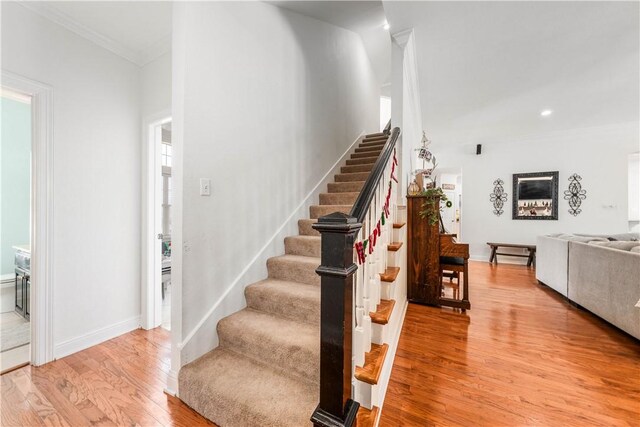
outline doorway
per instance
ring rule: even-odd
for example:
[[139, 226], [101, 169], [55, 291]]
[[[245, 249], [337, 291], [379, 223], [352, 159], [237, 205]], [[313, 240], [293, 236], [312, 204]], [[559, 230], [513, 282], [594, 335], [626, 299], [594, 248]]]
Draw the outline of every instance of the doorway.
[[380, 131], [383, 131], [391, 117], [391, 98], [387, 96], [380, 96]]
[[160, 125], [161, 167], [161, 185], [162, 189], [161, 206], [161, 293], [162, 302], [161, 325], [164, 329], [171, 330], [171, 231], [171, 207], [173, 198], [172, 183], [172, 170], [173, 148], [171, 142], [171, 120]]
[[31, 179], [32, 123], [31, 96], [2, 87], [0, 95], [1, 140], [0, 193], [1, 197], [0, 246], [0, 373], [30, 363], [31, 325], [30, 321], [31, 303], [31, 213], [32, 187]]
[[173, 163], [173, 149], [171, 137], [171, 117], [167, 115], [160, 115], [161, 118], [147, 120], [146, 130], [147, 142], [145, 199], [146, 213], [146, 231], [143, 235], [143, 244], [145, 248], [143, 262], [145, 266], [146, 277], [143, 281], [143, 304], [142, 308], [143, 318], [143, 328], [148, 329], [160, 327], [171, 331], [171, 294], [172, 246], [171, 233], [172, 229], [171, 208], [173, 197], [172, 171]]
[[462, 174], [460, 170], [447, 168], [443, 168], [437, 178], [438, 185], [441, 187], [448, 201], [442, 203], [441, 212], [442, 224], [446, 231], [456, 235], [458, 241], [462, 241], [461, 232], [462, 202]]

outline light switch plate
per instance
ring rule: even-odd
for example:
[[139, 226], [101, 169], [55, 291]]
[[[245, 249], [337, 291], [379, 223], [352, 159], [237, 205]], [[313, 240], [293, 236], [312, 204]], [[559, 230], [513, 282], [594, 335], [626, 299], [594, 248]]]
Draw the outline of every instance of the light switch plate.
[[211, 180], [206, 178], [201, 178], [200, 181], [200, 195], [203, 196], [210, 196], [211, 194]]

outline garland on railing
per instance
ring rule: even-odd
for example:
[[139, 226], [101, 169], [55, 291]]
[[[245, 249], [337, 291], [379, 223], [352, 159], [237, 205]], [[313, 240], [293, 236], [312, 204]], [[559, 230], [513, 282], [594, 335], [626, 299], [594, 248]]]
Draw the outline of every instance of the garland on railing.
[[385, 225], [386, 221], [390, 215], [390, 200], [392, 188], [392, 183], [394, 182], [399, 183], [395, 175], [395, 169], [398, 162], [396, 155], [396, 149], [394, 148], [392, 165], [389, 183], [384, 205], [381, 213], [375, 227], [367, 239], [355, 243], [354, 247], [357, 253], [359, 264], [363, 264], [366, 260], [366, 256], [372, 254], [377, 242], [377, 238], [381, 236], [382, 229], [381, 227]]

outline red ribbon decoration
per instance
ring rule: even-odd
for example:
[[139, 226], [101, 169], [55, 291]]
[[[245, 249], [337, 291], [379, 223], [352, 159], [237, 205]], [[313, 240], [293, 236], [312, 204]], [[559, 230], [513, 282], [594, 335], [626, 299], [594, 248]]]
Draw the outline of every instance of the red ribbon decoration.
[[355, 245], [356, 253], [357, 251], [358, 260], [359, 264], [360, 264], [364, 263], [365, 259], [363, 244], [362, 242], [357, 242]]
[[381, 236], [381, 224], [379, 219], [376, 227], [377, 234]]

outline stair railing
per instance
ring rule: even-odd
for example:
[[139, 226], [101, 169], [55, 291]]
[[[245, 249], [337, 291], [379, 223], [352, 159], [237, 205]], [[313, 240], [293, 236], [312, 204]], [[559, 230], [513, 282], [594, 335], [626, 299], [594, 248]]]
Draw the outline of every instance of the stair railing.
[[[356, 365], [363, 366], [365, 353], [371, 349], [371, 320], [368, 313], [375, 310], [380, 301], [380, 273], [385, 272], [387, 259], [387, 246], [390, 241], [396, 212], [397, 183], [393, 181], [398, 175], [395, 150], [400, 131], [397, 127], [390, 131], [391, 125], [389, 121], [383, 133], [388, 136], [384, 146], [349, 215], [337, 212], [321, 217], [313, 227], [321, 233], [321, 264], [316, 271], [321, 277], [320, 378], [320, 402], [311, 417], [314, 427], [350, 427], [355, 425], [356, 417], [360, 404], [353, 399], [352, 385], [355, 381], [353, 373]], [[382, 220], [384, 210], [390, 215]], [[363, 248], [365, 239], [368, 247]]]

